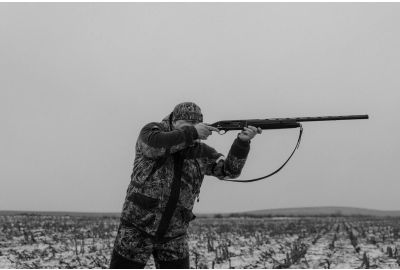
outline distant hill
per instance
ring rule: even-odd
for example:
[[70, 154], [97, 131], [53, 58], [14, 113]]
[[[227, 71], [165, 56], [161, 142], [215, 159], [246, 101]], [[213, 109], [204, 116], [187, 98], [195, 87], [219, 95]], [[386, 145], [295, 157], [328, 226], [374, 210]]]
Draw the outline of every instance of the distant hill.
[[[400, 217], [400, 211], [387, 211], [370, 209], [347, 207], [336, 207], [332, 206], [330, 207], [309, 207], [289, 208], [271, 209], [251, 211], [231, 213], [213, 213], [209, 214], [195, 213], [199, 217], [213, 217], [216, 215], [223, 217], [236, 216], [234, 217], [247, 216], [279, 216], [283, 217], [304, 216], [357, 216], [396, 217]], [[29, 211], [0, 211], [0, 215], [41, 215], [64, 216], [75, 216], [98, 217], [120, 217], [120, 213], [110, 212], [100, 213], [102, 212], [63, 212]]]
[[120, 217], [120, 213], [108, 212], [67, 212], [47, 211], [0, 211], [0, 216], [9, 215], [39, 215], [60, 216], [76, 216], [95, 217]]
[[[253, 211], [239, 212], [235, 213], [219, 214], [224, 217], [229, 216], [334, 216], [332, 215], [341, 216], [373, 216], [382, 217], [386, 216], [395, 217], [400, 217], [400, 211], [387, 211], [370, 209], [347, 207], [336, 207], [332, 206], [330, 207], [312, 207], [290, 208], [270, 209]], [[204, 217], [209, 215], [199, 215]], [[214, 216], [210, 214], [209, 216]]]

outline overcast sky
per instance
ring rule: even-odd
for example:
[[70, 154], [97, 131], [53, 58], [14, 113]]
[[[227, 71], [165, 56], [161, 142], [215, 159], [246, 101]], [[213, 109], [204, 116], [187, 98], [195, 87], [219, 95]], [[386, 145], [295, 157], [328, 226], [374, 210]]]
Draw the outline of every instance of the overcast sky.
[[[205, 178], [195, 212], [226, 212], [287, 207], [320, 206], [347, 206], [399, 211], [400, 111], [400, 3], [85, 3], [0, 3], [0, 184], [0, 210], [31, 210], [120, 212], [130, 178], [137, 136], [142, 126], [149, 122], [162, 120], [180, 101], [194, 101], [201, 107], [206, 122], [228, 119], [359, 114], [370, 114], [370, 120], [306, 123], [302, 144], [290, 162], [280, 173], [266, 180], [248, 184], [221, 182], [211, 177]], [[259, 177], [273, 171], [284, 162], [296, 143], [298, 130], [265, 131], [252, 141], [250, 154], [241, 178]], [[237, 132], [221, 135], [215, 134], [206, 142], [226, 155]]]

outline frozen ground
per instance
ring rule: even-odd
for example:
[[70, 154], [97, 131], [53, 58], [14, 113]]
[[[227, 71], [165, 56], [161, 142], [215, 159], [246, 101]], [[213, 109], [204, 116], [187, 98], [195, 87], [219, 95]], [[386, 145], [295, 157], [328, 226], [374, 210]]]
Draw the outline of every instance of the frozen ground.
[[[191, 267], [196, 268], [342, 268], [400, 268], [400, 254], [399, 219], [389, 218], [385, 219], [354, 217], [328, 217], [324, 218], [279, 218], [201, 218], [194, 221], [189, 228]], [[119, 220], [111, 217], [79, 217], [57, 216], [20, 215], [18, 216], [0, 216], [0, 268], [107, 268]], [[152, 258], [145, 268], [155, 268]]]

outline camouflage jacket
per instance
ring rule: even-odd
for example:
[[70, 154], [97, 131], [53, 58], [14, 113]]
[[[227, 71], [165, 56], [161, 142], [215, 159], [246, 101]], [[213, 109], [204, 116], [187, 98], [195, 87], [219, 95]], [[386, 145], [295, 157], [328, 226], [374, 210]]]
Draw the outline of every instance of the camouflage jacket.
[[[128, 227], [133, 226], [146, 233], [154, 236], [157, 230], [169, 196], [174, 173], [174, 160], [172, 156], [165, 154], [181, 151], [184, 157], [181, 180], [181, 186], [179, 200], [166, 233], [164, 237], [175, 237], [186, 233], [189, 222], [194, 219], [192, 209], [196, 198], [199, 194], [204, 175], [211, 175], [220, 179], [229, 178], [235, 178], [239, 176], [244, 165], [250, 148], [249, 143], [236, 138], [226, 158], [211, 147], [198, 141], [197, 130], [192, 126], [188, 126], [173, 130], [167, 118], [160, 123], [155, 122], [145, 125], [141, 131], [136, 144], [136, 153], [131, 181], [128, 188], [121, 217], [121, 224]], [[156, 165], [161, 159], [165, 160], [162, 164], [158, 164], [158, 168], [154, 171]]]

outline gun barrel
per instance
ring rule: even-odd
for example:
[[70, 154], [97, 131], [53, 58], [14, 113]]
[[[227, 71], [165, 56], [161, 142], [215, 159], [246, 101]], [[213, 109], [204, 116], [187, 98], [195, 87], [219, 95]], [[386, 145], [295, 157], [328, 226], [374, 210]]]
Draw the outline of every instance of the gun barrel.
[[283, 121], [289, 121], [302, 122], [321, 121], [326, 121], [345, 120], [354, 120], [365, 119], [369, 119], [369, 116], [367, 115], [345, 115], [343, 116], [331, 116], [311, 117], [307, 117], [287, 118], [280, 118], [270, 119], [268, 120]]

